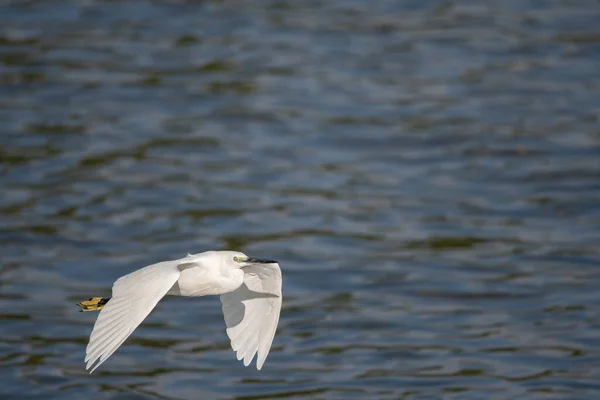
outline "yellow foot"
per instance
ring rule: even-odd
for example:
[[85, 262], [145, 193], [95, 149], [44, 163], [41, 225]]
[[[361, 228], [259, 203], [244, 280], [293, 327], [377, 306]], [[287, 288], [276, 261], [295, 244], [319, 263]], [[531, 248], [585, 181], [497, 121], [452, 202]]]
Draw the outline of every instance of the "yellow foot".
[[109, 300], [111, 298], [93, 297], [86, 301], [82, 301], [77, 304], [78, 306], [82, 307], [80, 311], [83, 312], [101, 310], [104, 306]]

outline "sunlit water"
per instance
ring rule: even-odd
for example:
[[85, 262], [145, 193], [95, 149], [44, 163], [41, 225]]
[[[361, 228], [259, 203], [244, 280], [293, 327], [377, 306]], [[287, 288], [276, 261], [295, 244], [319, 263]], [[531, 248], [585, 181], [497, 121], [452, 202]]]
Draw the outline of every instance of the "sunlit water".
[[[3, 1], [0, 10], [0, 398], [5, 399], [278, 399], [600, 399], [600, 7], [596, 1], [206, 1], [39, 1]], [[274, 346], [262, 372], [242, 366], [228, 346], [218, 298], [168, 298], [98, 371], [88, 376], [82, 362], [95, 313], [77, 313], [77, 300], [108, 295], [114, 279], [149, 263], [223, 247], [279, 260], [284, 274], [284, 308]]]

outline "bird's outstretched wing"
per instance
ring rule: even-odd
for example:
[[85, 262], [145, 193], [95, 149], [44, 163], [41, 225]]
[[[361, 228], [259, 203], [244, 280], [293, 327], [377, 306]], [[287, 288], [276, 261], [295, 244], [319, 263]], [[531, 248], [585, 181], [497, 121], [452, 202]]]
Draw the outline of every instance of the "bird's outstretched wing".
[[244, 267], [244, 284], [234, 291], [220, 296], [222, 307], [227, 328], [227, 333], [231, 341], [232, 348], [236, 352], [238, 360], [243, 360], [245, 366], [249, 365], [256, 353], [258, 353], [256, 366], [260, 371], [269, 352], [279, 320], [282, 301], [281, 287], [282, 279], [279, 264], [257, 264]]
[[100, 366], [105, 360], [113, 354], [116, 350], [148, 315], [160, 300], [178, 280], [180, 273], [178, 267], [180, 260], [163, 262], [151, 265], [119, 278], [113, 285], [111, 298], [101, 311], [95, 323], [86, 352], [86, 369], [90, 369], [97, 361], [99, 362], [91, 369], [90, 373]]

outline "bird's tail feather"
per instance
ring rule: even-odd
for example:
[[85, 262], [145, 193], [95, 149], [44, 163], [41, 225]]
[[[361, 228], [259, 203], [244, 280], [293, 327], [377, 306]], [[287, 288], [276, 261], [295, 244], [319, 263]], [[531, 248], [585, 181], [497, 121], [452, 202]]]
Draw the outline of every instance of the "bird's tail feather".
[[81, 307], [80, 311], [83, 312], [92, 311], [96, 311], [101, 310], [104, 306], [110, 299], [111, 298], [93, 297], [88, 300], [77, 303], [77, 305]]

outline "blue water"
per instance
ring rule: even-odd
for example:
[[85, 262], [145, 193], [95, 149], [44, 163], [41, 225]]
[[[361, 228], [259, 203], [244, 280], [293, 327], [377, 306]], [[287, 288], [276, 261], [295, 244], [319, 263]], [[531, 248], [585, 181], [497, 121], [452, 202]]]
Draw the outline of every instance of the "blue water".
[[[3, 1], [0, 6], [0, 398], [5, 399], [478, 399], [600, 399], [600, 7], [597, 1], [170, 1], [38, 1]], [[231, 249], [280, 261], [284, 278], [284, 303], [277, 336], [263, 370], [244, 368], [230, 349], [218, 298], [167, 298], [100, 369], [88, 376], [83, 360], [95, 313], [77, 313], [76, 301], [108, 294], [116, 278], [146, 265], [210, 249]]]

